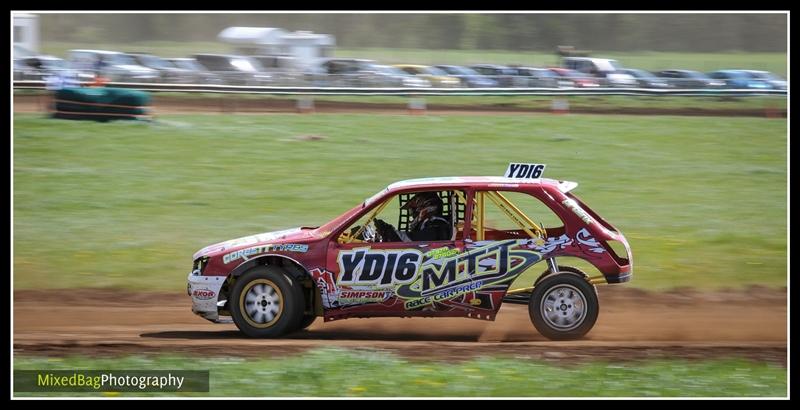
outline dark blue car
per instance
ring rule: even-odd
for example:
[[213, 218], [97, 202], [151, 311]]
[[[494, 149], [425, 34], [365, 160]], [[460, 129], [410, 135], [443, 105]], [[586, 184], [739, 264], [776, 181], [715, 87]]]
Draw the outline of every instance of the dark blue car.
[[465, 67], [453, 65], [436, 65], [435, 67], [444, 71], [451, 76], [459, 78], [462, 82], [462, 83], [468, 87], [498, 87], [498, 82], [481, 74], [474, 70]]
[[719, 71], [708, 73], [709, 78], [725, 81], [725, 88], [742, 89], [771, 89], [772, 85], [768, 82], [762, 79], [755, 78], [742, 70], [719, 70]]

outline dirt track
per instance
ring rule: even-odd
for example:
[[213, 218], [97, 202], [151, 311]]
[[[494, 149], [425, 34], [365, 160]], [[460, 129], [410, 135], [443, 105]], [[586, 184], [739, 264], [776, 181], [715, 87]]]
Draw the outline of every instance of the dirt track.
[[319, 319], [307, 330], [276, 340], [260, 340], [243, 337], [232, 324], [213, 324], [191, 314], [189, 297], [184, 294], [140, 293], [102, 290], [16, 291], [14, 298], [14, 349], [16, 353], [45, 355], [143, 353], [161, 352], [258, 356], [278, 356], [323, 346], [384, 349], [409, 357], [457, 358], [491, 354], [530, 357], [547, 360], [582, 359], [630, 359], [654, 357], [704, 358], [713, 357], [740, 357], [786, 364], [787, 313], [786, 291], [754, 287], [746, 291], [728, 291], [709, 293], [686, 291], [652, 293], [621, 286], [600, 286], [601, 313], [596, 325], [583, 341], [551, 342], [542, 337], [530, 323], [526, 305], [504, 305], [495, 322], [445, 318], [387, 318], [355, 319], [326, 323]]
[[[152, 106], [154, 115], [196, 113], [219, 114], [248, 114], [293, 113], [298, 112], [295, 99], [291, 97], [276, 99], [246, 99], [231, 95], [223, 95], [216, 97], [179, 98], [154, 94]], [[639, 107], [609, 107], [600, 104], [592, 107], [571, 107], [570, 113], [614, 115], [660, 115], [750, 117], [763, 117], [786, 118], [788, 110], [773, 108], [728, 108], [722, 109], [649, 107], [645, 104]], [[428, 104], [426, 113], [433, 115], [474, 115], [478, 114], [499, 115], [528, 115], [534, 113], [550, 113], [551, 109], [547, 107], [529, 108], [500, 104], [476, 106], [433, 104]], [[409, 114], [406, 104], [398, 103], [324, 101], [316, 100], [314, 104], [314, 112], [325, 113], [360, 113]], [[46, 112], [47, 99], [43, 96], [15, 95], [13, 100], [14, 104], [14, 112]]]

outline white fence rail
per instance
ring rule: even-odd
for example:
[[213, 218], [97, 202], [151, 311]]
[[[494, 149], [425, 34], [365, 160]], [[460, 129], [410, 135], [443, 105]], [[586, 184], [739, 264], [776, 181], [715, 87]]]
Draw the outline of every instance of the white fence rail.
[[[786, 96], [787, 90], [721, 89], [656, 89], [634, 88], [438, 88], [361, 88], [327, 87], [286, 87], [264, 86], [244, 86], [193, 84], [127, 83], [107, 83], [106, 86], [157, 92], [225, 93], [234, 94], [306, 95], [368, 95], [387, 96], [391, 95], [408, 96], [434, 95], [439, 96], [460, 96], [469, 95], [486, 96], [515, 95], [538, 96], [612, 96], [616, 95], [629, 96], [684, 96], [707, 97], [724, 96], [737, 97], [775, 95]], [[45, 89], [47, 84], [43, 81], [13, 81], [13, 89]]]

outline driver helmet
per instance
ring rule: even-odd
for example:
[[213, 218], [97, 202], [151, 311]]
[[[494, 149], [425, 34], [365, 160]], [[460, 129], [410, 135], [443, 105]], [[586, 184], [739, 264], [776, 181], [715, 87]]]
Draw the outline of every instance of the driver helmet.
[[443, 212], [443, 201], [436, 192], [423, 192], [417, 194], [402, 206], [401, 209], [409, 209], [412, 219], [409, 227], [412, 231], [422, 222], [433, 216], [441, 216]]

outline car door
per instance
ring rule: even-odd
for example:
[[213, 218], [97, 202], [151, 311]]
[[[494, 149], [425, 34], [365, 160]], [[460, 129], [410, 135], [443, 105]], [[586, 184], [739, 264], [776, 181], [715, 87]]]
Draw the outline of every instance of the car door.
[[474, 271], [470, 272], [473, 281], [479, 281], [485, 283], [479, 290], [491, 294], [491, 299], [498, 302], [503, 299], [510, 286], [518, 288], [529, 288], [547, 267], [538, 268], [533, 266], [545, 259], [548, 252], [564, 248], [568, 242], [560, 238], [565, 232], [565, 223], [548, 203], [553, 201], [543, 191], [527, 192], [523, 190], [504, 190], [487, 189], [475, 191], [472, 197], [471, 227], [465, 247], [476, 261]]
[[[325, 276], [322, 282], [317, 281], [322, 291], [322, 301], [326, 316], [336, 316], [344, 314], [360, 314], [398, 316], [419, 313], [444, 299], [435, 301], [427, 297], [436, 294], [436, 289], [458, 279], [455, 271], [443, 269], [449, 266], [455, 266], [453, 262], [464, 249], [465, 194], [457, 195], [452, 190], [436, 191], [446, 205], [442, 216], [452, 224], [451, 237], [427, 241], [401, 240], [374, 241], [369, 225], [374, 225], [373, 220], [380, 219], [401, 231], [408, 228], [409, 216], [401, 207], [418, 192], [391, 194], [377, 201], [341, 230], [335, 233], [329, 244]], [[446, 309], [440, 304], [439, 309]]]

